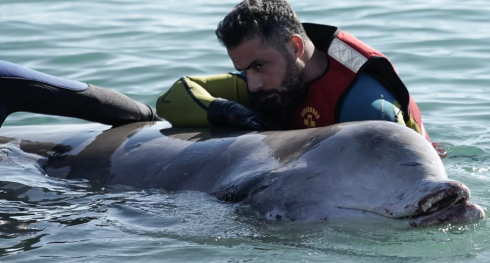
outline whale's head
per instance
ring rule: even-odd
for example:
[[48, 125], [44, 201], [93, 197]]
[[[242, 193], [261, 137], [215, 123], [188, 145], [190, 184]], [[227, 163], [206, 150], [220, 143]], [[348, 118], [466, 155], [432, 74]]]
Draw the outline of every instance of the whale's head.
[[354, 125], [345, 124], [337, 127], [341, 130], [326, 138], [303, 154], [297, 160], [284, 165], [280, 165], [263, 180], [257, 186], [248, 199], [253, 206], [269, 218], [305, 221], [312, 221], [351, 216], [367, 216], [378, 215], [390, 218], [406, 219], [411, 226], [430, 225], [447, 222], [452, 223], [468, 222], [484, 218], [485, 214], [482, 208], [469, 202], [470, 190], [463, 184], [448, 178], [441, 159], [430, 143], [417, 133], [398, 124], [382, 122], [367, 122]]

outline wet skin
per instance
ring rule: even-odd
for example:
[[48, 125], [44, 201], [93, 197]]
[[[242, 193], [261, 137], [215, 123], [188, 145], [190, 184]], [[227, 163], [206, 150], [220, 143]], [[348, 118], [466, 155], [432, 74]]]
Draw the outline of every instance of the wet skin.
[[103, 131], [104, 127], [83, 125], [57, 128], [40, 126], [34, 131], [19, 127], [4, 127], [0, 132], [0, 143], [8, 143], [1, 146], [7, 150], [12, 147], [12, 137], [21, 138], [20, 147], [24, 151], [48, 157], [43, 168], [49, 176], [68, 178], [84, 178], [106, 185], [125, 185], [143, 189], [160, 188], [173, 191], [186, 190], [204, 191], [224, 201], [248, 203], [267, 218], [303, 221], [314, 221], [356, 216], [380, 216], [405, 220], [412, 226], [437, 224], [443, 222], [457, 223], [477, 220], [484, 217], [483, 209], [468, 202], [471, 192], [462, 183], [448, 179], [440, 158], [431, 145], [422, 136], [407, 128], [390, 122], [372, 121], [370, 122], [346, 123], [316, 129], [259, 133], [227, 129], [182, 129], [170, 128], [164, 123], [137, 123]]

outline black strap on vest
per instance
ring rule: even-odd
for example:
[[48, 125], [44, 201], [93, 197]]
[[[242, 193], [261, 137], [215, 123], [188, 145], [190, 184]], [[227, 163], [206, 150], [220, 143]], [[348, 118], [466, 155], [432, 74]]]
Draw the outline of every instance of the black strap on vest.
[[308, 37], [313, 43], [316, 48], [323, 50], [328, 53], [328, 49], [330, 45], [335, 38], [339, 33], [340, 31], [338, 27], [331, 26], [311, 23], [302, 23], [304, 29]]

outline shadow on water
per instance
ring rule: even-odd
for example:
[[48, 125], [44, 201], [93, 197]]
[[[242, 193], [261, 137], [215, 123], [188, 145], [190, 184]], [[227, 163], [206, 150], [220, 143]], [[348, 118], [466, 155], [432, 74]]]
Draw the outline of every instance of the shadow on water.
[[92, 208], [99, 200], [101, 192], [91, 187], [87, 181], [70, 181], [46, 177], [41, 167], [47, 161], [40, 156], [24, 153], [13, 144], [3, 144], [0, 154], [0, 257], [25, 252], [43, 247], [45, 242], [41, 241], [50, 235], [50, 229], [58, 226], [70, 227], [87, 223], [99, 217], [96, 213], [86, 213], [82, 211], [97, 211]]

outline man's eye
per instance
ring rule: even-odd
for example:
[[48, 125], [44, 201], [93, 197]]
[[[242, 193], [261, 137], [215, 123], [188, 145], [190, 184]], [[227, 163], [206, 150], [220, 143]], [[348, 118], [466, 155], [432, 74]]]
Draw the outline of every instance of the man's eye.
[[254, 68], [257, 69], [261, 69], [263, 66], [263, 64], [258, 63], [254, 65]]

